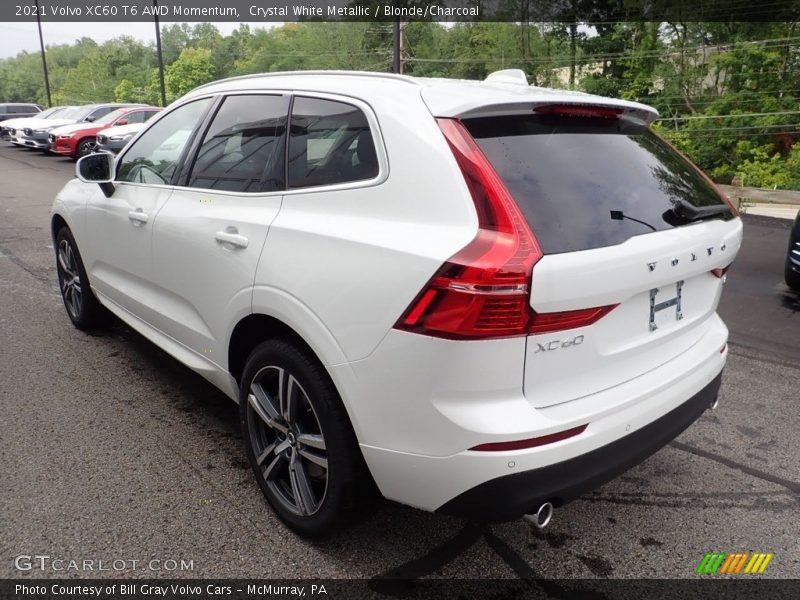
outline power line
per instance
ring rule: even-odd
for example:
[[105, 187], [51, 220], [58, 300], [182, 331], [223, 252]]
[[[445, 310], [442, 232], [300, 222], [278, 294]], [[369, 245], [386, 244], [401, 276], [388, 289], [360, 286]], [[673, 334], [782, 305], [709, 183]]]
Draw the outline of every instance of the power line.
[[796, 128], [800, 127], [800, 123], [789, 123], [787, 124], [752, 126], [739, 126], [715, 128], [695, 129], [665, 130], [663, 131], [668, 131], [676, 133], [699, 134], [703, 134], [713, 132], [739, 130], [755, 130], [779, 128], [792, 127]]
[[780, 111], [778, 112], [746, 113], [739, 114], [717, 115], [700, 115], [688, 117], [672, 117], [660, 119], [658, 121], [686, 121], [708, 119], [713, 119], [717, 118], [721, 119], [736, 118], [742, 118], [762, 116], [789, 115], [796, 114], [800, 114], [800, 111]]

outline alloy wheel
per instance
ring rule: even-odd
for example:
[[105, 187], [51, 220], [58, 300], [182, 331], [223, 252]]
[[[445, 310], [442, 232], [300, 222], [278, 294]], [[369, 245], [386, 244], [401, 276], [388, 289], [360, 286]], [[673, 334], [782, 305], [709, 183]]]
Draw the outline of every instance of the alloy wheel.
[[249, 388], [247, 408], [250, 438], [258, 469], [273, 497], [292, 513], [303, 517], [315, 514], [321, 507], [324, 501], [328, 483], [328, 462], [325, 439], [316, 413], [306, 392], [293, 375], [283, 368], [269, 365], [257, 372]]
[[71, 317], [75, 320], [79, 320], [81, 315], [82, 299], [82, 292], [81, 281], [76, 258], [72, 247], [68, 240], [62, 239], [59, 244], [57, 256], [58, 276], [62, 295], [67, 309]]

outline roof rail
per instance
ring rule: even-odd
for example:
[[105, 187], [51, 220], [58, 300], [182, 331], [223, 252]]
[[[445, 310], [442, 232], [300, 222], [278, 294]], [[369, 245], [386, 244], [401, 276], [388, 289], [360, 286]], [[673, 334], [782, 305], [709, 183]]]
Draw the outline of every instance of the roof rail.
[[266, 77], [291, 76], [323, 76], [327, 75], [336, 76], [347, 76], [371, 78], [378, 78], [395, 80], [419, 86], [420, 84], [412, 78], [408, 76], [390, 73], [362, 71], [332, 70], [306, 70], [304, 71], [285, 71], [251, 74], [231, 77], [214, 81], [198, 86], [195, 90], [203, 89], [221, 83]]

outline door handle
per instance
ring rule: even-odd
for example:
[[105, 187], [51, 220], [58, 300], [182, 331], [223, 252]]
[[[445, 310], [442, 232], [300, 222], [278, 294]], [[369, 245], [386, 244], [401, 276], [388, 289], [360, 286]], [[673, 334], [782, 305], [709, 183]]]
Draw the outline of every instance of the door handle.
[[148, 221], [148, 215], [140, 208], [129, 212], [128, 215], [130, 221], [136, 226], [140, 226], [146, 224]]
[[249, 242], [248, 238], [238, 233], [238, 228], [230, 226], [223, 231], [216, 232], [215, 236], [215, 240], [222, 245], [228, 247], [245, 248], [248, 246]]

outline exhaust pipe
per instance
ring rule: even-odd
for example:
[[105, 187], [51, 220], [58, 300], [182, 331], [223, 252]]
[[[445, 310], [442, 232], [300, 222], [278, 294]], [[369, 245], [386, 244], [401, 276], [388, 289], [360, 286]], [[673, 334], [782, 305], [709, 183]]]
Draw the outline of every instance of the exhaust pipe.
[[546, 502], [541, 505], [535, 514], [525, 514], [524, 519], [536, 526], [540, 530], [545, 528], [551, 521], [553, 514], [553, 506], [550, 502]]

